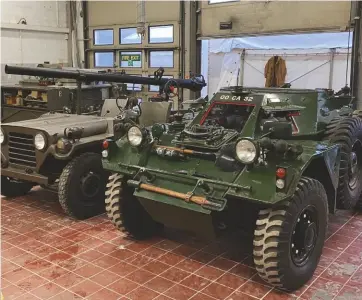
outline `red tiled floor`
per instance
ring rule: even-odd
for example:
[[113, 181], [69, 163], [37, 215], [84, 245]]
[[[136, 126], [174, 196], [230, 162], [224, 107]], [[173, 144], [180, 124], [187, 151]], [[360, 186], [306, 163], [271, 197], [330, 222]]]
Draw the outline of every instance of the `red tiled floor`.
[[120, 299], [120, 295], [119, 294], [107, 289], [102, 289], [88, 297], [89, 300], [106, 300], [104, 299], [111, 300], [116, 300]]
[[98, 291], [102, 289], [102, 286], [101, 286], [90, 280], [85, 280], [81, 282], [70, 288], [69, 290], [75, 293], [76, 294], [86, 298], [87, 297]]
[[221, 285], [217, 283], [211, 283], [211, 284], [206, 287], [206, 288], [202, 290], [202, 293], [206, 294], [217, 299], [223, 300], [224, 299], [228, 297], [233, 291], [232, 289], [225, 286]]
[[330, 217], [329, 235], [321, 260], [312, 280], [308, 284], [292, 294], [285, 293], [272, 288], [259, 277], [254, 269], [251, 244], [236, 242], [228, 237], [211, 242], [201, 241], [184, 233], [166, 230], [163, 236], [140, 242], [132, 240], [125, 234], [115, 229], [104, 214], [84, 221], [73, 220], [64, 214], [56, 200], [56, 195], [39, 190], [25, 197], [9, 200], [3, 198], [1, 202], [2, 216], [2, 259], [1, 263], [2, 291], [6, 300], [16, 299], [20, 300], [33, 299], [71, 300], [75, 299], [102, 300], [188, 300], [251, 300], [328, 299], [335, 300], [358, 299], [362, 292], [362, 214], [340, 211], [335, 215]]
[[144, 286], [151, 288], [156, 291], [161, 293], [164, 292], [170, 288], [175, 285], [175, 283], [167, 279], [160, 277], [155, 277], [155, 278], [145, 283]]
[[107, 270], [102, 271], [102, 272], [97, 274], [90, 278], [93, 281], [103, 286], [107, 286], [116, 281], [120, 279], [120, 276], [114, 273]]

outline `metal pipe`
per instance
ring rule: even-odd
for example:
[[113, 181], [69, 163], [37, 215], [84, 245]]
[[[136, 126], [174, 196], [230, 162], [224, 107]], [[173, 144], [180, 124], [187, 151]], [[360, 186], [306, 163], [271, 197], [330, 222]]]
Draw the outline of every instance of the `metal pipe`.
[[[358, 85], [359, 77], [361, 73], [358, 59], [359, 55], [361, 39], [361, 13], [362, 7], [361, 2], [357, 1], [355, 5], [356, 5], [356, 14], [354, 17], [354, 27], [353, 34], [352, 53], [351, 58], [352, 56], [351, 69], [350, 83], [351, 89], [351, 95], [352, 97], [356, 95], [358, 95], [358, 89], [359, 89]], [[357, 104], [358, 106], [358, 101]]]
[[334, 61], [336, 49], [335, 48], [331, 48], [333, 49], [330, 49], [330, 64], [329, 77], [329, 81], [328, 88], [331, 89], [332, 89], [333, 83], [333, 79], [334, 65]]
[[[180, 47], [179, 52], [179, 70], [180, 78], [184, 78], [185, 76], [185, 58], [184, 60], [185, 54], [185, 5], [184, 1], [180, 1], [180, 24], [179, 29], [180, 27], [179, 34], [179, 43]], [[184, 92], [182, 88], [180, 91], [180, 97], [183, 101], [183, 98]], [[181, 103], [177, 103], [177, 107], [180, 108]]]
[[245, 52], [246, 52], [244, 48], [241, 54], [240, 66], [239, 70], [238, 85], [239, 86], [243, 86], [244, 79], [244, 75], [245, 59]]
[[82, 82], [81, 80], [77, 80], [77, 93], [76, 91], [77, 95], [77, 114], [80, 115], [81, 113], [81, 106], [82, 98], [81, 96], [82, 90], [81, 88]]
[[138, 186], [138, 188], [152, 192], [176, 198], [181, 199], [187, 202], [191, 202], [195, 203], [199, 205], [205, 205], [220, 206], [219, 204], [210, 202], [205, 197], [199, 196], [195, 196], [190, 194], [181, 193], [171, 190], [162, 188], [148, 184], [142, 183], [137, 182], [139, 181], [129, 180], [128, 179], [127, 184], [131, 186]]
[[84, 22], [83, 20], [84, 34], [84, 67], [88, 68], [90, 67], [89, 65], [88, 54], [86, 51], [86, 49], [90, 48], [88, 46], [90, 39], [89, 40], [89, 35], [88, 12], [88, 6], [87, 1], [82, 1], [82, 6], [83, 16]]

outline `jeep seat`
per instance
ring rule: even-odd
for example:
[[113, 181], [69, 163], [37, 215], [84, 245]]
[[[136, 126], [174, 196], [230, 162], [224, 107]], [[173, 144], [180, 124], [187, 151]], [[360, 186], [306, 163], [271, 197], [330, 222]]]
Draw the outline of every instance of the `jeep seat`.
[[145, 126], [145, 127], [150, 126], [156, 123], [166, 123], [168, 120], [170, 115], [172, 103], [170, 102], [141, 102], [141, 107], [142, 113], [139, 119], [139, 121], [140, 125]]

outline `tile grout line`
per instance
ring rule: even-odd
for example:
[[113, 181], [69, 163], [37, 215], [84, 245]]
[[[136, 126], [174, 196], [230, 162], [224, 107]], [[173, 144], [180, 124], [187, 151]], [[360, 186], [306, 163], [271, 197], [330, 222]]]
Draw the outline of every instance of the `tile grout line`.
[[[308, 289], [312, 287], [312, 286], [317, 280], [321, 278], [324, 279], [324, 278], [320, 276], [335, 262], [340, 255], [344, 253], [347, 248], [354, 242], [354, 240], [343, 249], [344, 250], [339, 252], [342, 252], [332, 260], [330, 264], [326, 267], [324, 271], [319, 274], [310, 284], [304, 292], [298, 297], [297, 296], [297, 300], [303, 300], [302, 296]], [[355, 214], [351, 216], [350, 216], [348, 220], [341, 226], [340, 226], [338, 230], [325, 240], [325, 242], [326, 242], [336, 234], [346, 225], [354, 218], [356, 214]]]
[[[332, 298], [332, 300], [336, 299], [336, 297], [338, 297], [339, 292], [342, 291], [345, 286], [347, 286], [347, 284], [350, 280], [357, 272], [358, 271], [362, 268], [362, 264], [360, 264], [350, 277], [342, 286], [340, 290], [338, 291], [337, 295]], [[362, 233], [360, 233], [346, 248], [341, 254], [345, 253], [345, 250], [352, 245], [355, 241], [361, 237], [362, 237]], [[338, 258], [337, 256], [336, 260]]]
[[[11, 260], [5, 259], [12, 263], [20, 267], [21, 268], [26, 270], [33, 274], [33, 275], [29, 275], [28, 277], [21, 279], [15, 282], [16, 283], [11, 282], [11, 284], [16, 286], [18, 287], [16, 284], [23, 280], [25, 280], [29, 278], [34, 275], [35, 275], [47, 281], [47, 282], [37, 287], [30, 291], [23, 290], [26, 291], [24, 292], [30, 293], [33, 295], [31, 292], [40, 287], [45, 285], [46, 284], [50, 283], [54, 284], [67, 291], [71, 293], [76, 294], [67, 288], [66, 288], [55, 283], [55, 281], [51, 280], [48, 279], [24, 267], [19, 264], [9, 261]], [[38, 256], [27, 250], [22, 249], [10, 243], [13, 247], [19, 248], [19, 249], [25, 251], [23, 252], [29, 253], [40, 259], [44, 260], [52, 264], [53, 265], [48, 268], [45, 269], [41, 271], [44, 271], [50, 269], [51, 267], [58, 266], [58, 267], [83, 278], [84, 280], [72, 286], [70, 287], [72, 287], [84, 281], [90, 279], [81, 275], [74, 273], [74, 271], [82, 267], [80, 267], [72, 271], [65, 268], [64, 268], [57, 263], [53, 263], [44, 258]], [[36, 248], [35, 249], [45, 246], [49, 246], [53, 248], [59, 252], [65, 252], [57, 248], [53, 247], [48, 244], [41, 242], [41, 243], [45, 244]], [[92, 250], [93, 250], [97, 251], [94, 249], [100, 246], [98, 245], [91, 248], [90, 247], [87, 251], [83, 251], [86, 252]], [[98, 267], [92, 263], [87, 261], [80, 258], [77, 259], [79, 259], [90, 264], [95, 266]], [[30, 240], [19, 245], [21, 246], [21, 245], [34, 240], [39, 241], [34, 238], [31, 239], [33, 240]], [[103, 269], [103, 270], [95, 274], [94, 275], [94, 276], [108, 269], [104, 268]], [[54, 279], [55, 280], [58, 278], [64, 276], [62, 275]], [[13, 271], [9, 271], [4, 274], [9, 273]], [[54, 297], [59, 294], [58, 292], [58, 294], [51, 296]], [[75, 258], [79, 255], [74, 255]], [[64, 237], [58, 236], [62, 239]], [[30, 231], [31, 232], [35, 230], [37, 229]], [[18, 235], [22, 235], [24, 234], [20, 234]], [[24, 254], [19, 255], [20, 256]], [[121, 260], [118, 261], [121, 262]], [[105, 222], [101, 223], [102, 224]], [[67, 227], [69, 226], [68, 224]], [[115, 239], [118, 237], [114, 238]], [[60, 292], [61, 293], [64, 291]]]
[[[209, 265], [209, 263], [210, 263], [218, 258], [227, 252], [227, 251], [220, 254], [213, 259], [209, 262], [193, 272], [186, 277], [187, 278], [194, 274], [200, 269], [205, 266]], [[335, 262], [340, 255], [345, 252], [345, 250], [359, 237], [357, 236], [338, 256], [333, 260], [331, 264], [328, 265], [328, 267], [326, 267], [326, 269], [330, 267], [333, 262]], [[52, 233], [53, 234], [58, 235], [55, 233], [63, 229], [70, 228], [70, 224], [65, 226], [59, 223], [51, 221], [51, 222], [62, 226], [64, 228], [59, 229]], [[227, 271], [223, 270], [221, 271], [225, 272], [220, 276], [214, 280], [210, 282], [211, 283], [204, 288], [204, 289], [210, 285], [215, 282], [221, 277], [225, 274], [229, 272], [234, 266]], [[326, 240], [326, 241], [339, 232], [353, 217], [353, 215], [351, 218]], [[157, 243], [148, 247], [140, 252], [138, 254], [136, 251], [134, 256], [141, 254], [142, 256], [142, 252], [145, 251], [151, 247], [157, 247], [156, 245], [162, 242], [163, 241], [161, 241]], [[162, 256], [170, 252], [175, 249], [184, 245], [186, 246], [188, 245], [182, 244], [177, 247], [173, 249], [166, 251]], [[231, 295], [243, 285], [252, 280], [250, 280], [254, 277], [250, 277], [245, 283], [244, 282], [241, 286], [234, 290], [234, 291]], [[86, 252], [91, 250], [95, 250], [96, 252], [95, 248], [99, 247], [99, 245], [88, 249], [86, 250], [81, 253]], [[191, 255], [193, 255], [201, 251], [207, 247], [209, 245], [207, 245], [205, 246], [194, 253]], [[99, 224], [93, 225], [94, 224], [84, 223], [91, 226], [96, 226], [102, 224], [106, 222], [106, 219], [105, 221]], [[103, 270], [98, 273], [95, 274], [90, 277], [91, 278], [102, 272], [108, 269], [103, 268]], [[181, 261], [176, 264], [179, 264], [187, 259], [192, 259], [188, 256], [189, 257], [186, 257]], [[317, 278], [313, 281], [309, 287], [318, 279], [323, 272], [321, 274], [317, 276]], [[160, 257], [153, 259], [149, 262], [147, 263], [150, 263], [154, 261], [157, 261]], [[241, 263], [247, 259], [248, 258], [244, 258], [242, 261], [237, 263], [238, 264], [243, 264]], [[19, 234], [17, 235], [22, 235], [24, 234], [11, 230], [13, 232]], [[136, 267], [136, 268], [133, 272], [142, 268], [143, 267]], [[155, 276], [154, 278], [158, 277], [164, 273], [163, 271], [161, 274]], [[123, 261], [126, 263], [130, 264], [130, 263], [124, 260], [120, 260], [120, 262]], [[198, 291], [197, 293], [192, 296], [193, 297], [199, 293], [201, 293], [201, 291]], [[63, 252], [64, 249], [60, 250], [56, 248], [52, 247], [55, 249]], [[44, 243], [43, 242], [43, 246], [39, 246], [42, 247], [45, 245], [49, 246], [51, 246]], [[74, 229], [78, 232], [83, 233], [80, 230]], [[183, 285], [179, 283], [175, 283], [171, 288], [177, 284]], [[22, 250], [26, 252], [28, 252], [32, 254], [30, 251], [28, 251], [21, 249]], [[86, 262], [92, 264], [90, 265], [95, 265], [91, 262], [86, 261]], [[120, 237], [116, 237], [109, 242], [116, 239]], [[39, 275], [29, 270], [30, 272], [35, 274], [39, 276]], [[9, 244], [15, 247], [17, 247], [10, 243]], [[175, 266], [170, 266], [173, 267], [180, 269]], [[46, 219], [51, 217], [52, 216], [48, 216]], [[32, 232], [36, 230], [36, 229], [33, 230], [29, 232]], [[91, 237], [94, 237], [87, 234], [85, 234]], [[79, 242], [73, 242], [76, 244]], [[79, 255], [75, 255], [76, 258]], [[168, 291], [170, 288], [165, 291], [164, 292]], [[94, 218], [98, 217], [99, 216], [95, 216]], [[43, 278], [45, 279], [48, 281], [50, 281], [46, 279], [47, 278]], [[342, 288], [347, 284], [345, 283], [343, 287]], [[39, 257], [41, 259], [45, 259], [40, 257]], [[264, 298], [268, 293], [263, 297]], [[97, 238], [97, 234], [95, 237]], [[160, 248], [163, 250], [165, 249]], [[109, 255], [109, 252], [108, 254], [105, 255]], [[34, 255], [37, 257], [39, 256]], [[215, 267], [218, 269], [220, 268]], [[129, 274], [125, 275], [128, 276], [128, 275]], [[128, 250], [131, 251], [133, 250]], [[355, 271], [356, 272], [358, 269]], [[149, 281], [145, 282], [146, 283]], [[162, 292], [161, 295], [163, 294]], [[301, 297], [300, 295], [299, 298]], [[273, 289], [270, 292], [269, 290], [270, 293]]]
[[[176, 285], [179, 284], [183, 286], [180, 282], [176, 282], [166, 279], [169, 281], [173, 283], [173, 285], [169, 288], [162, 292], [161, 293], [149, 287], [146, 287], [145, 284], [149, 282], [158, 277], [165, 278], [161, 276], [163, 273], [172, 268], [175, 268], [182, 271], [187, 272], [175, 266], [186, 260], [191, 258], [187, 256], [175, 265], [170, 265], [166, 263], [159, 261], [160, 258], [165, 255], [169, 253], [177, 254], [173, 253], [172, 251], [183, 246], [186, 246], [195, 249], [196, 251], [190, 255], [195, 255], [195, 254], [200, 252], [205, 248], [210, 245], [210, 243], [198, 250], [192, 247], [185, 244], [181, 244], [177, 246], [177, 247], [170, 250], [166, 250], [156, 247], [157, 248], [166, 251], [163, 255], [157, 258], [153, 259], [145, 265], [144, 266], [137, 269], [135, 270], [141, 269], [145, 266], [152, 262], [158, 261], [170, 267], [166, 270], [162, 272], [159, 274], [157, 274], [150, 272], [156, 276], [149, 280], [139, 285], [159, 294], [157, 297], [161, 295], [174, 299], [174, 298], [171, 297], [164, 294], [166, 292], [172, 288]], [[164, 238], [163, 240], [145, 249], [138, 253], [142, 255], [142, 253], [151, 247], [161, 243], [162, 242], [166, 240]], [[191, 273], [185, 278], [183, 280], [194, 274], [197, 271], [207, 265], [203, 265], [203, 266]], [[133, 292], [135, 289], [127, 293], [126, 296]], [[187, 287], [188, 288], [192, 290], [197, 292], [197, 291], [191, 288]], [[215, 299], [217, 298], [211, 297]], [[125, 275], [128, 276], [129, 274]]]
[[[334, 262], [337, 258], [338, 256], [332, 260], [330, 264], [326, 267], [325, 266], [325, 270], [318, 275], [315, 279], [308, 284], [306, 288], [301, 295], [297, 296], [295, 296], [296, 298], [296, 300], [302, 300], [302, 295], [319, 279], [322, 273], [328, 269]], [[353, 219], [355, 215], [351, 216], [336, 232], [335, 232], [329, 237], [325, 240], [325, 243], [340, 230], [351, 220]], [[270, 293], [275, 290], [285, 293], [285, 291], [277, 289], [278, 288], [273, 287], [273, 289], [271, 290], [265, 295], [260, 299], [263, 300], [264, 300], [266, 296]], [[344, 250], [340, 253], [342, 254]], [[292, 293], [290, 295], [294, 296]], [[302, 289], [304, 287], [303, 285]], [[290, 294], [288, 293], [287, 293], [288, 295]]]

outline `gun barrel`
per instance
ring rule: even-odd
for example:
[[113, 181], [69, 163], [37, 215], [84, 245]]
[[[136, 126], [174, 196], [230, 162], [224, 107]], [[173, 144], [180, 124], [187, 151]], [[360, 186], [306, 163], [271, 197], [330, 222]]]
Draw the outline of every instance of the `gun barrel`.
[[[34, 68], [30, 67], [25, 67], [5, 65], [5, 73], [8, 74], [22, 75], [35, 76], [39, 76], [51, 78], [64, 78], [85, 81], [101, 81], [123, 83], [145, 84], [148, 85], [162, 86], [166, 84], [169, 79], [163, 78], [159, 79], [147, 77], [108, 73], [104, 74], [100, 73], [82, 71], [77, 69], [73, 70], [52, 69], [39, 67]], [[178, 84], [180, 88], [185, 88], [194, 91], [199, 91], [206, 85], [204, 80], [199, 80], [196, 78], [191, 79], [174, 79]]]

